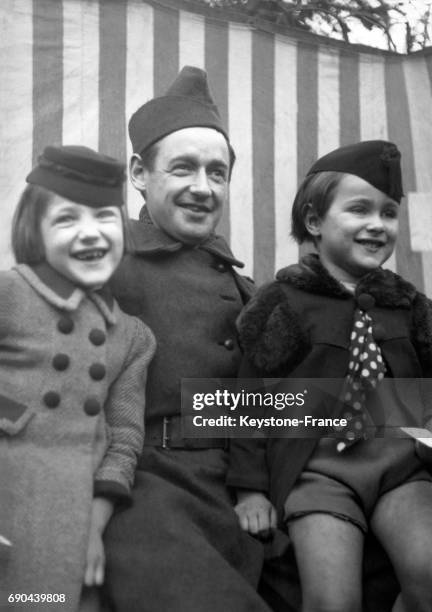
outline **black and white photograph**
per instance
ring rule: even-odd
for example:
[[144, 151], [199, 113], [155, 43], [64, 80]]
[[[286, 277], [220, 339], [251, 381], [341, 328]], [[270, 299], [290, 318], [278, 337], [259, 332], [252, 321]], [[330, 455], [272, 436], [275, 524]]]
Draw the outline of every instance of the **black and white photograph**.
[[0, 68], [0, 612], [432, 612], [432, 0], [0, 0]]

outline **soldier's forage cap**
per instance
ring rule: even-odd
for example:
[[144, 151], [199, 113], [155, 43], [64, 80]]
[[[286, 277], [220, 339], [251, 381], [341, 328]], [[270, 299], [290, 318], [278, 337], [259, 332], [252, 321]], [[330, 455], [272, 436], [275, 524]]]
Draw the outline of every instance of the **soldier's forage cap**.
[[225, 138], [229, 147], [232, 162], [235, 158], [234, 152], [229, 142], [229, 138], [211, 94], [208, 83], [207, 74], [204, 70], [193, 66], [185, 66], [164, 95], [152, 99], [140, 107], [132, 116], [129, 122], [129, 136], [135, 153], [140, 154], [153, 144], [170, 134], [178, 130], [190, 127], [205, 127], [212, 128], [220, 132]]

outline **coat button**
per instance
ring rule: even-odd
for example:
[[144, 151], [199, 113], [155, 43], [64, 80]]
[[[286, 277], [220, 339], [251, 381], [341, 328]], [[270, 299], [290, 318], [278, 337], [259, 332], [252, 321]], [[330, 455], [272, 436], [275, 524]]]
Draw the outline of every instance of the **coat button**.
[[67, 369], [69, 365], [70, 361], [69, 357], [68, 355], [59, 353], [55, 355], [52, 361], [52, 364], [55, 370], [59, 371], [63, 371]]
[[72, 319], [68, 316], [62, 316], [59, 320], [57, 324], [57, 327], [60, 332], [64, 334], [68, 334], [72, 332], [74, 328], [74, 323]]
[[217, 271], [222, 273], [226, 271], [226, 266], [225, 264], [220, 262], [216, 265], [216, 269]]
[[89, 371], [90, 377], [94, 380], [98, 381], [103, 379], [104, 378], [106, 373], [106, 369], [104, 365], [100, 363], [95, 363], [90, 366]]
[[91, 396], [86, 399], [84, 403], [84, 411], [87, 415], [92, 416], [94, 416], [98, 414], [101, 410], [101, 406], [98, 399], [95, 397]]
[[366, 311], [369, 310], [375, 306], [375, 298], [371, 295], [367, 293], [361, 293], [357, 298], [357, 303], [360, 308], [361, 309]]
[[102, 330], [98, 329], [92, 329], [89, 334], [89, 339], [92, 344], [96, 346], [99, 346], [105, 343], [106, 339], [106, 335]]
[[379, 342], [383, 340], [385, 336], [385, 330], [382, 324], [378, 323], [373, 326], [372, 333], [375, 340], [375, 341]]
[[61, 400], [60, 396], [57, 392], [53, 391], [48, 391], [50, 392], [45, 393], [43, 397], [43, 400], [45, 404], [48, 408], [55, 408], [60, 404], [60, 400]]
[[226, 339], [223, 344], [226, 349], [231, 351], [232, 350], [234, 349], [234, 341], [231, 339]]

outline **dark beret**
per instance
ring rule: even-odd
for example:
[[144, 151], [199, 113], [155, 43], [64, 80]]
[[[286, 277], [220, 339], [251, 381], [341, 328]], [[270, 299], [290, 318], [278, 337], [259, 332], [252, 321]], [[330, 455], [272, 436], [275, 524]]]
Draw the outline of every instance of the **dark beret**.
[[309, 170], [308, 175], [326, 171], [333, 171], [355, 175], [363, 179], [399, 203], [403, 195], [401, 168], [401, 155], [396, 145], [390, 142], [381, 140], [371, 140], [350, 145], [339, 148], [318, 159]]
[[25, 179], [28, 183], [38, 185], [72, 201], [94, 207], [105, 206], [122, 206], [124, 202], [125, 165], [111, 157], [103, 155], [87, 147], [75, 145], [55, 146], [47, 146], [39, 158], [36, 166]]

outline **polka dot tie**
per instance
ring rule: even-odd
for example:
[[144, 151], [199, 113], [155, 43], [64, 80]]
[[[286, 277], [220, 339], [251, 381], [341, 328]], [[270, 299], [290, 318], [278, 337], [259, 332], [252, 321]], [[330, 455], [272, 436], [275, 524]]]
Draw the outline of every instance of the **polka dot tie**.
[[344, 384], [341, 396], [344, 408], [342, 417], [348, 421], [347, 426], [338, 431], [338, 439], [336, 443], [337, 452], [341, 452], [359, 440], [367, 437], [365, 429], [368, 425], [373, 424], [366, 410], [366, 400], [368, 391], [375, 389], [377, 385], [384, 377], [386, 369], [380, 350], [372, 335], [372, 320], [368, 314], [360, 309], [355, 309], [353, 327], [350, 340], [348, 372]]

